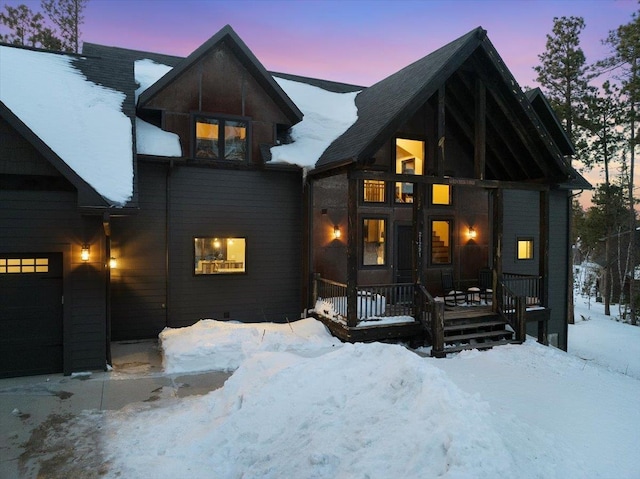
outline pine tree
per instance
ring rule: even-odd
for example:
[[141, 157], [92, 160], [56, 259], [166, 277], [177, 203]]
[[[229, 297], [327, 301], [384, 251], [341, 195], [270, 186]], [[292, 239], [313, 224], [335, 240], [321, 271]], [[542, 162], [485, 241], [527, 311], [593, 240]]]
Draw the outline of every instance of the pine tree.
[[[587, 147], [585, 135], [575, 127], [576, 123], [580, 124], [584, 111], [584, 99], [587, 94], [592, 93], [592, 89], [589, 85], [590, 76], [583, 51], [580, 47], [580, 35], [585, 26], [583, 18], [579, 17], [566, 17], [554, 18], [553, 22], [552, 34], [547, 34], [546, 51], [538, 56], [541, 65], [533, 67], [537, 74], [537, 81], [548, 98], [551, 104], [562, 123], [570, 139], [576, 147], [580, 159], [582, 149]], [[573, 268], [569, 267], [567, 297], [568, 301], [567, 320], [569, 324], [574, 324], [573, 285]]]
[[5, 5], [5, 12], [0, 13], [0, 22], [12, 31], [4, 35], [0, 35], [0, 41], [17, 45], [22, 45], [35, 47], [39, 45], [39, 36], [43, 28], [42, 24], [43, 20], [43, 16], [39, 13], [35, 13], [25, 5], [23, 4], [16, 7]]
[[611, 56], [600, 62], [599, 66], [615, 73], [616, 77], [620, 82], [624, 100], [624, 104], [626, 140], [626, 149], [629, 155], [628, 174], [629, 230], [630, 231], [629, 252], [631, 268], [629, 300], [631, 323], [637, 324], [635, 308], [635, 239], [636, 221], [634, 191], [635, 153], [639, 143], [638, 138], [640, 134], [637, 130], [638, 126], [638, 109], [640, 101], [640, 16], [637, 12], [632, 15], [632, 19], [628, 24], [620, 26], [615, 30], [610, 32], [605, 44], [609, 45], [612, 51]]
[[41, 4], [42, 8], [49, 18], [52, 23], [57, 27], [62, 44], [62, 50], [78, 53], [80, 50], [80, 26], [84, 20], [83, 11], [88, 0], [42, 0]]

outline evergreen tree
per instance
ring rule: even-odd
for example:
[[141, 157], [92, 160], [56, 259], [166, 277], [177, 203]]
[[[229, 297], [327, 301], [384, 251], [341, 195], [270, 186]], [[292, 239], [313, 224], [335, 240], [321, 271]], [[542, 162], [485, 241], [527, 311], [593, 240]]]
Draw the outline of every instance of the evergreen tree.
[[41, 4], [42, 8], [49, 18], [52, 23], [57, 27], [62, 44], [62, 50], [78, 53], [80, 50], [80, 26], [84, 20], [83, 11], [88, 0], [42, 0]]
[[[570, 139], [576, 147], [578, 159], [582, 156], [580, 152], [588, 146], [584, 136], [574, 125], [582, 123], [581, 119], [584, 114], [584, 97], [593, 90], [589, 85], [590, 75], [587, 68], [585, 56], [580, 46], [580, 35], [585, 26], [583, 18], [579, 17], [563, 17], [555, 17], [553, 21], [552, 34], [547, 34], [546, 51], [538, 56], [541, 65], [533, 67], [537, 74], [537, 81], [541, 86], [562, 123]], [[574, 324], [573, 283], [572, 267], [569, 268], [567, 296], [568, 300], [567, 322]]]
[[[615, 73], [615, 78], [620, 81], [624, 102], [625, 127], [626, 135], [626, 149], [629, 155], [628, 174], [628, 187], [629, 221], [628, 225], [629, 231], [635, 231], [636, 219], [634, 193], [635, 154], [638, 146], [638, 109], [640, 101], [640, 16], [636, 11], [629, 23], [611, 31], [604, 43], [611, 47], [611, 55], [599, 64], [599, 66]], [[637, 324], [635, 308], [635, 279], [632, 272], [630, 279], [630, 294], [629, 300], [631, 323]], [[629, 244], [629, 261], [633, 273], [635, 261], [635, 234], [631, 234]]]
[[17, 45], [22, 45], [35, 47], [39, 45], [39, 36], [43, 28], [42, 24], [43, 20], [43, 16], [39, 13], [35, 13], [25, 5], [23, 4], [16, 7], [5, 5], [5, 12], [0, 13], [0, 22], [12, 31], [4, 35], [0, 35], [0, 41]]

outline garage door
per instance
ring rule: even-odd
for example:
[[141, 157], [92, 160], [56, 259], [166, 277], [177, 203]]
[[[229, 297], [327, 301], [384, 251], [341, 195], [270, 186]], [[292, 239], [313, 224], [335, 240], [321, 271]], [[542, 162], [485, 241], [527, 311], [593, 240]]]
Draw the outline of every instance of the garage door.
[[0, 377], [7, 377], [62, 372], [62, 253], [0, 254]]

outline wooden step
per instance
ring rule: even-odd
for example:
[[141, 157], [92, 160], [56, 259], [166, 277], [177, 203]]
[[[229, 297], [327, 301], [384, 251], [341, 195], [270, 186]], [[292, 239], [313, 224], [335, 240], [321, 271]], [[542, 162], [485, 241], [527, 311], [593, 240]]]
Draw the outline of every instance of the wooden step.
[[444, 339], [445, 343], [457, 342], [462, 341], [468, 341], [474, 339], [481, 339], [500, 338], [504, 339], [513, 337], [513, 333], [504, 329], [500, 330], [494, 331], [486, 331], [474, 333], [461, 334], [457, 335], [449, 336], [445, 335]]
[[470, 322], [464, 323], [446, 324], [444, 327], [445, 334], [448, 331], [453, 331], [470, 329], [483, 328], [489, 328], [500, 327], [504, 328], [506, 322], [499, 320], [485, 320], [487, 321]]
[[464, 344], [453, 346], [447, 346], [443, 349], [445, 354], [458, 352], [466, 350], [478, 349], [479, 350], [491, 349], [492, 347], [510, 344], [521, 344], [521, 341], [510, 340], [506, 340], [490, 341], [479, 343], [472, 343]]

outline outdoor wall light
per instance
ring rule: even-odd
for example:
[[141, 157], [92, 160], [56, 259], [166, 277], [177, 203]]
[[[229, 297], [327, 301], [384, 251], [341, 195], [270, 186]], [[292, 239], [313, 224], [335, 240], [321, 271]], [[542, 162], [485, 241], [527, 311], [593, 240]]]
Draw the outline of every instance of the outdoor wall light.
[[335, 226], [333, 232], [334, 239], [339, 239], [341, 236], [341, 232], [339, 226]]
[[468, 237], [471, 239], [475, 239], [477, 235], [477, 233], [473, 227], [471, 226], [468, 231]]
[[109, 261], [109, 268], [112, 269], [116, 269], [117, 267], [117, 260], [115, 257], [111, 257]]
[[90, 256], [90, 248], [89, 244], [84, 244], [82, 245], [81, 250], [81, 259], [83, 262], [87, 262], [89, 260]]

